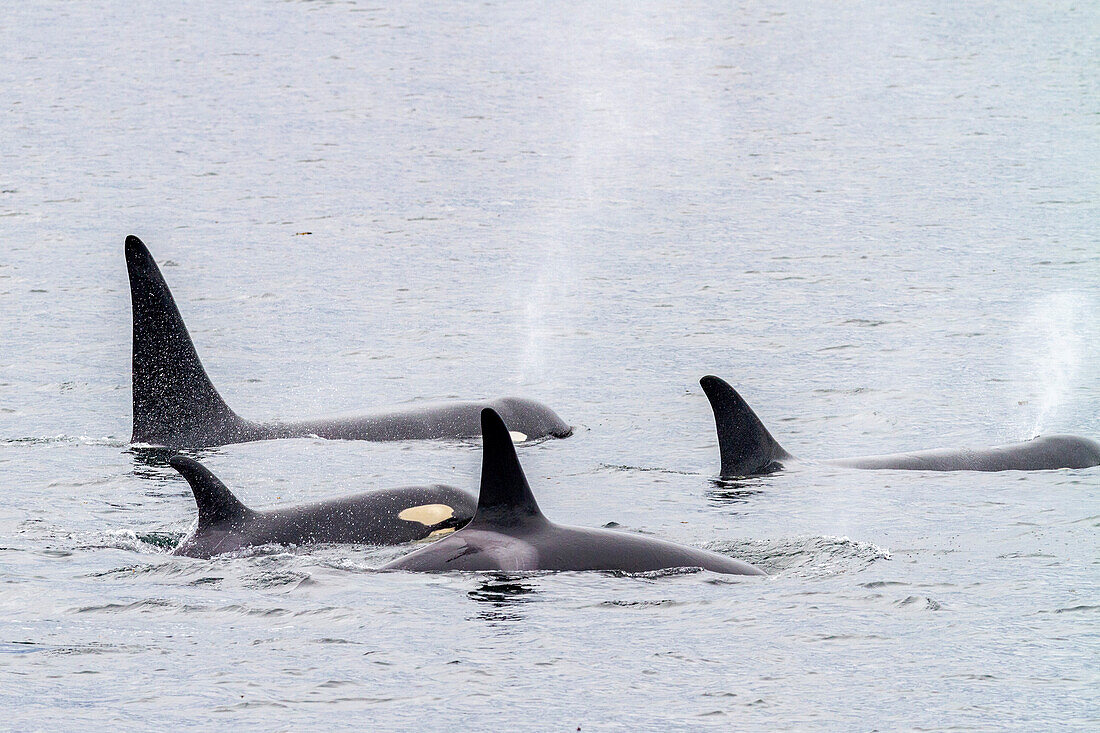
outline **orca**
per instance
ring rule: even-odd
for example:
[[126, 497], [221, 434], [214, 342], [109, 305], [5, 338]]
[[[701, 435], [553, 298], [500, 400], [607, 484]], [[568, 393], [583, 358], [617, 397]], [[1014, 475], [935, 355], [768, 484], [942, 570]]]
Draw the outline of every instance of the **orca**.
[[509, 397], [486, 401], [458, 401], [376, 409], [358, 416], [317, 418], [294, 422], [259, 423], [241, 418], [225, 403], [206, 373], [170, 291], [149, 250], [138, 237], [129, 235], [124, 243], [131, 290], [133, 321], [133, 431], [131, 441], [175, 449], [198, 448], [269, 439], [301, 437], [378, 441], [421, 439], [469, 438], [479, 435], [479, 411], [488, 404], [508, 417], [519, 440], [569, 436], [573, 430], [550, 408], [533, 400]]
[[259, 511], [248, 508], [213, 474], [196, 460], [177, 454], [168, 461], [190, 484], [198, 509], [198, 520], [194, 529], [170, 553], [174, 555], [207, 558], [219, 554], [267, 544], [300, 545], [322, 543], [344, 543], [390, 545], [415, 541], [449, 532], [468, 523], [477, 507], [473, 497], [454, 487], [443, 485], [411, 486], [373, 491], [315, 503]]
[[[1039, 470], [1067, 468], [1086, 468], [1100, 465], [1100, 443], [1086, 438], [1070, 435], [1049, 435], [1022, 442], [999, 446], [968, 449], [939, 449], [831, 460], [826, 463], [853, 468], [942, 471], [976, 471]], [[699, 381], [710, 402], [714, 415], [721, 456], [721, 476], [725, 478], [766, 474], [780, 469], [795, 458], [782, 448], [739, 394], [726, 382], [715, 376], [707, 375]]]
[[720, 573], [744, 575], [761, 575], [765, 574], [751, 565], [719, 554], [620, 531], [571, 527], [555, 524], [541, 513], [521, 467], [504, 421], [494, 410], [487, 408], [482, 411], [483, 458], [480, 491], [475, 515], [468, 525], [432, 544], [414, 551], [383, 566], [382, 570], [431, 571], [533, 571], [542, 570], [565, 571], [599, 570], [635, 573], [682, 567], [697, 567]]

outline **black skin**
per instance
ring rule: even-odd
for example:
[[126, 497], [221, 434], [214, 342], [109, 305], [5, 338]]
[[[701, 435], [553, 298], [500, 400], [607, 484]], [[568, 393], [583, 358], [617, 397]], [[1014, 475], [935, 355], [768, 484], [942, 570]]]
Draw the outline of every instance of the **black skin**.
[[531, 492], [504, 422], [492, 409], [481, 412], [484, 450], [480, 491], [476, 515], [467, 526], [430, 545], [384, 565], [383, 570], [432, 571], [569, 571], [592, 570], [638, 573], [680, 567], [697, 567], [719, 573], [745, 575], [764, 575], [758, 568], [726, 556], [665, 541], [619, 531], [570, 527], [554, 524], [542, 514]]
[[[267, 544], [300, 545], [323, 543], [393, 545], [425, 539], [435, 533], [455, 529], [468, 523], [477, 507], [473, 497], [459, 489], [443, 485], [414, 486], [378, 490], [320, 502], [261, 511], [248, 509], [208, 470], [194, 459], [177, 455], [168, 462], [190, 483], [200, 514], [196, 528], [173, 549], [172, 554], [201, 558]], [[409, 508], [442, 505], [450, 509], [450, 517], [442, 508], [428, 514], [431, 523], [425, 522], [425, 515], [412, 512], [414, 518], [404, 519], [399, 515]]]
[[425, 439], [473, 438], [480, 434], [479, 410], [489, 405], [506, 417], [522, 440], [569, 436], [573, 430], [555, 412], [535, 400], [508, 397], [486, 401], [446, 402], [376, 409], [354, 416], [334, 416], [290, 422], [257, 423], [240, 417], [225, 403], [207, 375], [164, 278], [145, 245], [135, 235], [126, 238], [125, 250], [131, 289], [133, 321], [133, 442], [178, 449], [206, 447], [267, 439], [302, 437], [379, 441]]
[[[1078, 469], [1100, 465], [1100, 443], [1083, 437], [1068, 435], [1049, 435], [1014, 444], [971, 449], [941, 449], [830, 460], [826, 463], [860, 469], [926, 470], [931, 471], [982, 471]], [[699, 381], [713, 408], [721, 455], [721, 477], [736, 477], [764, 474], [778, 470], [795, 458], [782, 448], [739, 394], [726, 382], [715, 376], [705, 376]]]

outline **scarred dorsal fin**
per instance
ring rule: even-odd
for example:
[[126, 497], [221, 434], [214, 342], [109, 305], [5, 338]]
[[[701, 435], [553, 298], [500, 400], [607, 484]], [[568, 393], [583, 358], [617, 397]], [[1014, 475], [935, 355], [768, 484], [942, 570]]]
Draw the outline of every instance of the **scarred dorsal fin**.
[[198, 508], [200, 528], [218, 524], [239, 522], [248, 518], [252, 513], [223, 483], [199, 462], [182, 455], [176, 455], [169, 459], [169, 464], [187, 480], [193, 492]]
[[708, 375], [700, 379], [700, 383], [711, 404], [715, 420], [721, 455], [721, 473], [722, 477], [747, 476], [769, 472], [778, 468], [776, 462], [791, 457], [770, 434], [753, 411], [735, 390], [726, 382], [715, 376]]
[[125, 251], [131, 290], [133, 325], [132, 385], [133, 389], [133, 441], [173, 447], [200, 447], [257, 438], [258, 427], [242, 419], [228, 407], [207, 376], [170, 291], [148, 249], [137, 236], [126, 237]]
[[482, 524], [511, 525], [533, 521], [546, 521], [542, 514], [532, 493], [516, 454], [513, 440], [503, 420], [492, 408], [486, 408], [481, 411], [481, 420], [483, 440], [483, 462], [478, 505], [472, 525]]

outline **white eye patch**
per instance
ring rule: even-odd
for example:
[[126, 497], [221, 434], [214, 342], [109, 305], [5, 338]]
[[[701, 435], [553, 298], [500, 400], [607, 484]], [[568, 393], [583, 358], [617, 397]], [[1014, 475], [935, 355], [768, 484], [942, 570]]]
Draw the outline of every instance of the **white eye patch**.
[[407, 508], [401, 511], [398, 515], [399, 518], [405, 521], [421, 523], [426, 526], [431, 526], [439, 523], [454, 516], [454, 511], [452, 507], [442, 504], [428, 504]]
[[522, 432], [514, 431], [509, 431], [509, 435], [514, 443], [520, 443], [527, 440], [528, 436]]

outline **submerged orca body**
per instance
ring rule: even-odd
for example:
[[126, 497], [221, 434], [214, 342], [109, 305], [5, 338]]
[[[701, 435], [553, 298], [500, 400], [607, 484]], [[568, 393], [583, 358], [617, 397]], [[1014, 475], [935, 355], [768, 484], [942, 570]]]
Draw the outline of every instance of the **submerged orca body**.
[[[1081, 437], [1069, 435], [1049, 435], [1022, 442], [1000, 446], [970, 449], [940, 449], [832, 460], [827, 463], [854, 468], [947, 471], [968, 470], [975, 471], [1035, 470], [1067, 468], [1086, 468], [1100, 465], [1100, 443]], [[748, 476], [768, 473], [777, 470], [794, 457], [782, 448], [739, 394], [726, 382], [715, 376], [705, 376], [699, 381], [713, 408], [721, 455], [721, 476], [726, 477]]]
[[383, 570], [433, 571], [460, 570], [469, 571], [602, 570], [642, 572], [681, 567], [697, 567], [725, 574], [762, 575], [761, 571], [748, 564], [719, 554], [619, 531], [570, 527], [554, 524], [541, 513], [519, 463], [505, 423], [491, 408], [482, 411], [483, 459], [480, 492], [475, 516], [467, 526], [442, 539], [383, 566]]
[[572, 431], [550, 408], [538, 402], [520, 398], [503, 398], [485, 402], [449, 402], [379, 409], [354, 417], [335, 417], [283, 423], [257, 423], [239, 417], [221, 398], [205, 371], [163, 276], [145, 245], [135, 235], [126, 238], [125, 249], [131, 289], [133, 320], [133, 442], [176, 448], [196, 448], [267, 439], [316, 436], [321, 438], [383, 441], [392, 440], [462, 438], [479, 435], [479, 412], [488, 405], [502, 413], [524, 440], [549, 436], [567, 437]]
[[177, 555], [204, 558], [249, 547], [270, 544], [296, 545], [322, 543], [344, 543], [390, 545], [415, 541], [465, 525], [473, 515], [476, 504], [471, 496], [456, 488], [443, 485], [415, 486], [379, 490], [321, 502], [263, 511], [252, 510], [239, 501], [222, 482], [198, 462], [178, 454], [168, 461], [190, 484], [198, 507], [198, 525], [171, 553]]

